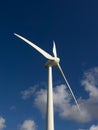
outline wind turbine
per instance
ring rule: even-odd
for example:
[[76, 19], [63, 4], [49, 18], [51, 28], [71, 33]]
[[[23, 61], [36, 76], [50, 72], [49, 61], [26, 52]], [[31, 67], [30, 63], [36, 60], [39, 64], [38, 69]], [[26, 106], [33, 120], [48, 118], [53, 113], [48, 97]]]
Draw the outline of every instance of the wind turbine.
[[54, 130], [54, 117], [53, 102], [53, 94], [52, 79], [52, 68], [53, 66], [57, 66], [60, 71], [60, 72], [64, 79], [66, 83], [66, 84], [68, 87], [75, 102], [77, 106], [77, 107], [79, 110], [80, 112], [80, 109], [78, 103], [72, 90], [65, 76], [61, 67], [59, 63], [60, 61], [60, 60], [57, 56], [56, 46], [54, 40], [53, 43], [53, 55], [55, 56], [52, 56], [42, 49], [36, 45], [25, 38], [15, 33], [14, 34], [14, 35], [21, 39], [30, 45], [43, 55], [45, 57], [48, 59], [48, 63], [47, 61], [45, 65], [48, 69], [48, 84], [47, 99], [47, 119], [46, 130]]

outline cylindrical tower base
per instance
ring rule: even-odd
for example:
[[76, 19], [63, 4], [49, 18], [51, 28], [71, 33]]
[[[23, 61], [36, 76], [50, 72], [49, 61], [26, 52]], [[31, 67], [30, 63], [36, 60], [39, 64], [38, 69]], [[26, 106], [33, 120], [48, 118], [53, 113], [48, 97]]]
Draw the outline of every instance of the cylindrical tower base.
[[52, 67], [50, 66], [48, 66], [48, 85], [47, 98], [47, 119], [46, 130], [54, 130], [54, 116], [53, 103], [53, 93], [52, 80]]

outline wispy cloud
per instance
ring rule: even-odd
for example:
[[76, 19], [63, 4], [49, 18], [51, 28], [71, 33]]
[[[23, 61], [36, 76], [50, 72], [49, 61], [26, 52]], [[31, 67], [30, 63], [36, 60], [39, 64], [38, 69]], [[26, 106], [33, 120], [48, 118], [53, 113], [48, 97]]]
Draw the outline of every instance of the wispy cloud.
[[29, 98], [33, 95], [36, 90], [38, 86], [39, 85], [34, 85], [36, 86], [30, 87], [28, 89], [21, 91], [22, 99], [26, 100], [27, 99]]
[[5, 124], [6, 120], [2, 117], [0, 117], [0, 130], [2, 130], [7, 126]]
[[16, 106], [13, 105], [9, 108], [11, 111], [16, 109]]
[[36, 124], [34, 120], [26, 120], [23, 122], [24, 123], [20, 125], [20, 130], [37, 130], [36, 127], [37, 129]]

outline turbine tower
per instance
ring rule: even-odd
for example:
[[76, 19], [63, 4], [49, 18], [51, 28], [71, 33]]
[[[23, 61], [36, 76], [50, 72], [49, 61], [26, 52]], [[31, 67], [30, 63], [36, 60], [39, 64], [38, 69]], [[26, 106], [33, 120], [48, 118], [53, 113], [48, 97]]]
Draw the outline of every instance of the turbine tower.
[[53, 102], [53, 93], [52, 78], [52, 68], [53, 66], [57, 66], [60, 71], [60, 72], [64, 79], [66, 84], [68, 87], [75, 102], [77, 106], [77, 107], [79, 110], [80, 112], [80, 109], [78, 103], [72, 90], [65, 76], [61, 67], [59, 63], [60, 61], [60, 60], [57, 56], [56, 46], [54, 40], [53, 43], [53, 55], [55, 56], [52, 56], [42, 49], [36, 45], [25, 38], [15, 33], [14, 34], [14, 35], [21, 39], [30, 45], [43, 55], [43, 56], [47, 58], [48, 60], [45, 65], [46, 68], [47, 66], [48, 70], [48, 83], [47, 98], [47, 117], [46, 130], [54, 130], [54, 117]]

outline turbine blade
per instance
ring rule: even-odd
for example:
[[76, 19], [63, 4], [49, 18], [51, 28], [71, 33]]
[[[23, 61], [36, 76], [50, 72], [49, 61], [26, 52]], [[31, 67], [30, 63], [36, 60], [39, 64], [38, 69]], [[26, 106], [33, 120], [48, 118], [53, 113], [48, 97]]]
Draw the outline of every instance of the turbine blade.
[[15, 33], [14, 34], [14, 35], [21, 39], [30, 45], [43, 55], [45, 57], [50, 60], [54, 60], [54, 57], [49, 54], [45, 51], [36, 45], [25, 38]]
[[56, 48], [55, 41], [53, 41], [53, 53], [54, 57], [57, 57], [57, 53]]
[[78, 103], [72, 90], [66, 78], [60, 65], [59, 63], [58, 65], [57, 65], [61, 73], [61, 74], [63, 77], [66, 83], [66, 84], [68, 87], [75, 102], [79, 111], [80, 111], [80, 108]]

